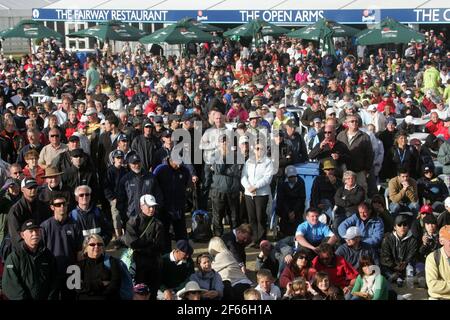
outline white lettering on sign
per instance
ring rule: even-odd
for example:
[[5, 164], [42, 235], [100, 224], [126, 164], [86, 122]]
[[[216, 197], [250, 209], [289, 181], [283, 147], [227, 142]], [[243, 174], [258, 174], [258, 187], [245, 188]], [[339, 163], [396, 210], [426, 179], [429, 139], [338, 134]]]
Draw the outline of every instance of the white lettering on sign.
[[440, 9], [413, 9], [416, 14], [416, 18], [417, 22], [438, 22], [440, 21], [439, 17], [440, 13]]
[[106, 21], [110, 20], [133, 21], [166, 21], [166, 16], [168, 11], [140, 10], [111, 10], [89, 9], [55, 9], [57, 16], [57, 20], [76, 21]]

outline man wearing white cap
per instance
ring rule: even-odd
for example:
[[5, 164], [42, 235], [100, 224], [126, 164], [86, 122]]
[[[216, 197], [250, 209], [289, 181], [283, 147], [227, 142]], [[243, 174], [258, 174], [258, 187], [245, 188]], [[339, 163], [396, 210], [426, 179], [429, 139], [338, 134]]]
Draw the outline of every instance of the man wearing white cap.
[[139, 214], [129, 219], [126, 225], [124, 240], [125, 244], [133, 250], [133, 259], [136, 265], [136, 272], [134, 280], [137, 283], [143, 283], [150, 287], [150, 299], [156, 300], [157, 293], [161, 280], [161, 274], [160, 261], [164, 243], [164, 228], [162, 222], [155, 217], [157, 203], [155, 197], [149, 194], [142, 195], [139, 200], [140, 206], [140, 210]]

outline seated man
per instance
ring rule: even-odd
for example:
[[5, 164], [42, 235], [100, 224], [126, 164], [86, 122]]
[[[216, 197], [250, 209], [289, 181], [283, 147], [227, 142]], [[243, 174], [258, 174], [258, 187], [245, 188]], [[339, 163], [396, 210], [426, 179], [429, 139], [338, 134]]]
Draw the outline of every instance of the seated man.
[[311, 206], [319, 209], [326, 212], [329, 216], [331, 220], [331, 212], [335, 204], [334, 196], [339, 188], [343, 186], [341, 179], [337, 177], [336, 172], [336, 167], [334, 162], [330, 159], [323, 160], [323, 168], [324, 174], [317, 177], [314, 180], [311, 191]]
[[431, 253], [427, 256], [425, 266], [426, 279], [430, 300], [441, 299], [446, 300], [450, 300], [450, 288], [449, 284], [450, 280], [450, 265], [448, 262], [450, 255], [450, 226], [447, 225], [441, 228], [439, 232], [439, 240], [442, 247], [436, 252]]
[[39, 226], [35, 220], [27, 220], [22, 224], [20, 235], [23, 240], [20, 244], [19, 248], [13, 251], [6, 260], [2, 281], [3, 294], [10, 300], [42, 300], [57, 299], [57, 289], [58, 285], [56, 260], [52, 253], [40, 242], [41, 238], [41, 231]]
[[353, 266], [342, 257], [334, 254], [333, 247], [329, 244], [324, 243], [319, 246], [318, 251], [318, 256], [313, 259], [312, 263], [312, 267], [319, 272], [323, 271], [324, 272], [328, 273], [329, 277], [330, 283], [331, 284], [341, 289], [349, 300], [351, 291], [358, 275], [358, 271], [353, 268]]
[[343, 239], [349, 227], [357, 226], [362, 238], [362, 242], [370, 246], [375, 248], [379, 247], [383, 238], [384, 232], [384, 226], [382, 220], [376, 216], [373, 215], [372, 209], [370, 205], [364, 202], [363, 202], [358, 205], [358, 213], [351, 216], [345, 220], [339, 225], [338, 230], [339, 234]]
[[341, 222], [352, 215], [357, 212], [357, 206], [364, 200], [365, 196], [365, 190], [361, 186], [357, 184], [357, 175], [352, 171], [346, 171], [343, 175], [344, 185], [338, 189], [336, 193], [334, 198], [337, 208], [333, 222], [334, 230], [338, 230], [337, 229]]
[[388, 184], [389, 196], [390, 201], [392, 201], [389, 206], [390, 211], [392, 215], [397, 215], [401, 211], [402, 207], [406, 210], [411, 211], [415, 214], [417, 214], [419, 210], [418, 194], [417, 185], [416, 181], [410, 177], [408, 172], [405, 168], [400, 168], [398, 172], [398, 176], [391, 179]]
[[194, 264], [191, 256], [193, 252], [193, 249], [187, 240], [178, 240], [176, 244], [176, 248], [162, 257], [162, 279], [160, 289], [162, 291], [164, 300], [174, 300], [177, 292], [183, 288], [190, 278], [190, 275], [194, 273]]
[[440, 212], [444, 211], [444, 207], [443, 203], [449, 195], [448, 189], [444, 181], [435, 175], [434, 170], [435, 169], [428, 164], [425, 164], [422, 169], [423, 175], [418, 179], [417, 184], [419, 201], [421, 201], [424, 205], [425, 201], [430, 204], [435, 212]]
[[226, 234], [223, 235], [222, 238], [227, 247], [233, 255], [233, 256], [239, 264], [244, 275], [246, 271], [246, 258], [245, 247], [250, 244], [252, 237], [252, 227], [248, 224], [241, 224], [239, 227]]
[[398, 281], [396, 282], [401, 285], [404, 280], [406, 272], [406, 268], [408, 264], [414, 265], [418, 249], [418, 244], [412, 235], [410, 228], [410, 223], [411, 217], [404, 214], [400, 214], [395, 217], [394, 224], [394, 231], [386, 235], [382, 242], [380, 258], [382, 272], [390, 282]]
[[313, 208], [308, 208], [306, 215], [306, 220], [298, 226], [295, 236], [295, 239], [300, 247], [307, 249], [311, 258], [318, 254], [318, 247], [325, 239], [328, 244], [332, 245], [337, 242], [337, 238], [328, 226], [319, 221], [319, 213], [317, 209]]
[[336, 255], [341, 256], [348, 262], [357, 270], [359, 267], [359, 261], [362, 256], [368, 256], [372, 258], [376, 265], [379, 265], [379, 259], [377, 251], [372, 247], [363, 242], [362, 241], [362, 236], [359, 228], [355, 226], [350, 226], [346, 231], [346, 233], [341, 237], [345, 239], [346, 243], [340, 245], [336, 251]]

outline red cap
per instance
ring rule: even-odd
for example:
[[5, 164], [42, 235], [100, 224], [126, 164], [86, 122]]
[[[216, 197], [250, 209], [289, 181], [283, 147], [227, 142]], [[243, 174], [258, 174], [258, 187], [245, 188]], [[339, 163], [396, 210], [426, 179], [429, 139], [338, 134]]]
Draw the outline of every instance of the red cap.
[[421, 207], [419, 212], [422, 213], [428, 214], [432, 214], [433, 212], [433, 211], [432, 207], [426, 204], [427, 205], [424, 205]]

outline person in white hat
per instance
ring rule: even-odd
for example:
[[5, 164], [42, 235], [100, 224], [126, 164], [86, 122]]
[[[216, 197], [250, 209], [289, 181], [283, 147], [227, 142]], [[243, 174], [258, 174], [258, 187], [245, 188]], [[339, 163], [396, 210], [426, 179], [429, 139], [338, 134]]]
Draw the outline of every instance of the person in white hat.
[[184, 288], [177, 292], [177, 295], [180, 300], [199, 300], [201, 299], [201, 295], [202, 293], [207, 291], [207, 290], [200, 288], [199, 284], [195, 281], [190, 281], [188, 282], [187, 282]]
[[159, 264], [164, 244], [164, 228], [162, 222], [155, 217], [157, 203], [155, 197], [150, 194], [144, 194], [139, 198], [140, 208], [140, 212], [135, 216], [130, 218], [127, 222], [125, 235], [123, 239], [126, 245], [133, 250], [133, 257], [136, 267], [136, 273], [134, 279], [136, 283], [145, 283], [150, 289], [150, 300], [156, 300], [159, 284], [162, 278], [161, 269]]

